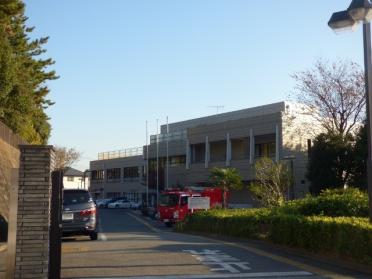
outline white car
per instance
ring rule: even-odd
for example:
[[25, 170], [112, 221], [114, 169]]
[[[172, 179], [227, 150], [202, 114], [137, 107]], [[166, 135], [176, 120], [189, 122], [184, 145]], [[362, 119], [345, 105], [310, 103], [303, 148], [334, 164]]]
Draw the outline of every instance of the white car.
[[130, 201], [130, 208], [133, 209], [141, 209], [139, 208], [143, 205], [141, 204], [143, 203], [139, 202]]
[[127, 200], [118, 200], [114, 202], [108, 204], [108, 208], [130, 208], [131, 204], [131, 202]]

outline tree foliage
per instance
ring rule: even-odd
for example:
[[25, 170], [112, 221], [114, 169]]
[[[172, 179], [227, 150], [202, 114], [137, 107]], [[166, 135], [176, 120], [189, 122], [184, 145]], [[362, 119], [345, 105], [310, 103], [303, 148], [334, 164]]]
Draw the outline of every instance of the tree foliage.
[[227, 192], [233, 189], [234, 189], [238, 190], [243, 188], [242, 179], [242, 178], [238, 172], [235, 168], [213, 168], [210, 175], [209, 180], [214, 186], [219, 187], [223, 190], [223, 208], [229, 207], [228, 206], [228, 197]]
[[353, 171], [352, 171], [349, 184], [355, 187], [366, 190], [367, 188], [367, 163], [368, 151], [367, 128], [367, 124], [365, 120], [364, 125], [360, 128], [358, 134], [357, 132], [356, 139], [354, 149], [354, 158]]
[[316, 137], [310, 151], [307, 173], [307, 177], [310, 182], [310, 192], [317, 195], [323, 190], [329, 188], [344, 188], [348, 183], [353, 170], [354, 160], [354, 140], [351, 135], [343, 136], [338, 134], [336, 135], [332, 133], [322, 133]]
[[17, 134], [30, 143], [35, 144], [45, 144], [49, 137], [51, 128], [45, 110], [49, 106], [53, 104], [47, 97], [49, 89], [46, 85], [46, 81], [58, 78], [54, 72], [46, 69], [54, 63], [50, 58], [44, 58], [45, 49], [43, 49], [43, 45], [47, 43], [48, 38], [32, 39], [29, 36], [34, 28], [26, 26], [27, 17], [24, 14], [25, 5], [19, 0], [4, 0], [0, 2], [0, 120], [10, 127]]
[[76, 162], [80, 160], [81, 156], [81, 153], [75, 149], [73, 148], [69, 148], [56, 146], [54, 147], [55, 153], [55, 169], [57, 170], [61, 170], [71, 166]]
[[292, 76], [297, 83], [295, 90], [297, 101], [305, 105], [307, 109], [307, 113], [311, 114], [323, 127], [329, 133], [344, 135], [354, 132], [357, 123], [361, 123], [364, 117], [365, 103], [365, 90], [364, 73], [359, 65], [350, 61], [340, 60], [330, 63], [319, 59], [311, 69], [296, 73]]
[[291, 173], [287, 165], [283, 162], [275, 162], [269, 158], [264, 157], [256, 161], [255, 166], [256, 181], [251, 183], [249, 186], [249, 190], [253, 195], [255, 199], [259, 201], [262, 205], [267, 207], [278, 206], [282, 205], [285, 201], [286, 193], [287, 195], [291, 185]]

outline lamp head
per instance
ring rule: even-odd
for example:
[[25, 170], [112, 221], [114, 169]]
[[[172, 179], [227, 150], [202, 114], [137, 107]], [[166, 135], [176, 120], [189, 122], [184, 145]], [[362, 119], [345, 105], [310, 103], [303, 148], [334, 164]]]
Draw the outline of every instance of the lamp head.
[[348, 11], [339, 11], [341, 12], [337, 12], [333, 13], [328, 23], [329, 27], [335, 31], [336, 32], [340, 32], [349, 30], [354, 31], [357, 26], [358, 23], [351, 17]]
[[353, 0], [347, 10], [351, 17], [356, 21], [363, 21], [364, 23], [369, 22], [372, 18], [372, 3], [368, 0]]

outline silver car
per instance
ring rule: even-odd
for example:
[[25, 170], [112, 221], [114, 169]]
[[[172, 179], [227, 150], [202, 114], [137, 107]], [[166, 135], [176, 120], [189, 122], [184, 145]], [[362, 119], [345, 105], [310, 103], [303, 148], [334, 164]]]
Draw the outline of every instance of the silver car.
[[89, 236], [91, 240], [95, 240], [98, 238], [97, 223], [98, 220], [97, 215], [97, 209], [95, 204], [89, 192], [85, 190], [72, 190], [68, 189], [63, 191], [63, 199], [62, 222], [62, 231], [63, 235], [85, 235]]

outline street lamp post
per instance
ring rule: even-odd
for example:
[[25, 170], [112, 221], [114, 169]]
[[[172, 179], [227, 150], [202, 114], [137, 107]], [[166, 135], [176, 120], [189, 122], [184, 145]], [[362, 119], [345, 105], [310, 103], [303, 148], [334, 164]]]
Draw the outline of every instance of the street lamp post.
[[367, 114], [368, 155], [367, 162], [367, 180], [369, 199], [369, 216], [371, 224], [372, 222], [372, 158], [371, 154], [372, 150], [372, 128], [371, 130], [372, 118], [371, 112], [372, 104], [372, 77], [371, 42], [371, 37], [370, 22], [372, 18], [372, 3], [368, 0], [353, 0], [347, 10], [334, 13], [329, 20], [328, 24], [335, 32], [348, 29], [354, 30], [360, 22], [363, 24], [363, 33], [364, 55], [365, 77], [366, 110]]

